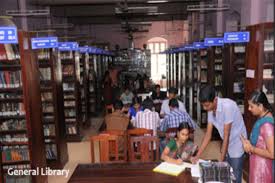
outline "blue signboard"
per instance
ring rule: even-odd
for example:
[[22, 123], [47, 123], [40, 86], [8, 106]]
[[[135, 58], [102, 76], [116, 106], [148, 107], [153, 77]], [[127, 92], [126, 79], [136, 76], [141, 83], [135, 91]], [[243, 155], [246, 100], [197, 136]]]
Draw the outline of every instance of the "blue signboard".
[[224, 38], [205, 38], [204, 41], [204, 45], [207, 46], [223, 46], [224, 44]]
[[184, 48], [186, 51], [190, 51], [194, 49], [195, 49], [193, 45], [188, 45], [184, 46]]
[[0, 27], [0, 42], [1, 44], [5, 44], [18, 43], [17, 28], [15, 27]]
[[83, 46], [85, 47], [79, 47], [79, 52], [82, 53], [87, 53], [89, 51], [89, 47], [87, 46]]
[[98, 48], [93, 47], [89, 47], [88, 52], [92, 54], [95, 54], [96, 53], [96, 49]]
[[193, 45], [194, 48], [197, 49], [202, 49], [206, 48], [206, 45], [205, 47], [204, 42], [194, 42]]
[[37, 38], [31, 38], [31, 41], [32, 49], [36, 49], [51, 48], [56, 48], [58, 45], [58, 41], [57, 37], [41, 37]]
[[242, 43], [249, 42], [250, 38], [250, 36], [249, 32], [225, 32], [224, 35], [224, 43]]
[[58, 49], [61, 51], [77, 51], [79, 49], [78, 44], [77, 42], [59, 42], [58, 45]]

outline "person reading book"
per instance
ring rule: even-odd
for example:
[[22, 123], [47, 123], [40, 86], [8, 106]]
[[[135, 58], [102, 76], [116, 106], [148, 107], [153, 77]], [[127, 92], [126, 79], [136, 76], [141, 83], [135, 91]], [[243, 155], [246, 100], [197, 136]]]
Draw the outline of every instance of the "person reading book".
[[183, 163], [183, 161], [190, 161], [191, 156], [195, 153], [198, 147], [198, 146], [193, 143], [190, 139], [189, 134], [190, 136], [191, 129], [188, 123], [184, 122], [180, 123], [177, 131], [176, 137], [171, 139], [169, 143], [166, 146], [164, 150], [161, 155], [161, 159], [165, 161], [165, 162], [177, 164], [179, 165]]

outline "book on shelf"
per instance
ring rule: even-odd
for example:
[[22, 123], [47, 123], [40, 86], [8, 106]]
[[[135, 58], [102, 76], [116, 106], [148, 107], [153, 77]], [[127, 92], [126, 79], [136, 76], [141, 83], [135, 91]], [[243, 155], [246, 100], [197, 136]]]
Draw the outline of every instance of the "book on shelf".
[[19, 142], [19, 143], [21, 142], [26, 143], [28, 142], [28, 138], [26, 134], [14, 134], [12, 135], [4, 135], [0, 137], [0, 142], [3, 143], [14, 143]]
[[215, 54], [222, 54], [222, 48], [220, 47], [216, 47], [215, 50]]
[[76, 113], [75, 109], [66, 109], [64, 110], [65, 116], [66, 117], [76, 117]]
[[39, 49], [38, 54], [38, 60], [46, 60], [50, 59], [50, 50], [48, 49]]
[[3, 178], [4, 176], [4, 182], [7, 183], [30, 183], [31, 181], [32, 180], [30, 175], [18, 176], [8, 175], [7, 170], [8, 172], [8, 168], [9, 169], [24, 170], [31, 169], [30, 165], [28, 164], [20, 164], [16, 165], [6, 165], [2, 166], [2, 167], [4, 171], [5, 172]]
[[77, 134], [76, 126], [72, 125], [67, 125], [66, 128], [66, 133], [72, 135]]
[[63, 90], [66, 91], [74, 91], [75, 89], [75, 84], [73, 83], [63, 83]]
[[26, 120], [17, 120], [12, 119], [8, 120], [2, 121], [2, 123], [0, 123], [0, 132], [3, 131], [19, 130], [26, 130]]
[[54, 112], [54, 108], [52, 103], [42, 103], [42, 111], [46, 113], [49, 113]]
[[64, 106], [67, 107], [74, 107], [75, 105], [75, 101], [64, 101]]
[[24, 145], [22, 146], [2, 146], [2, 162], [6, 162], [6, 163], [10, 162], [19, 161], [29, 161], [30, 159], [28, 146]]
[[21, 82], [22, 80], [21, 71], [0, 71], [0, 88], [15, 88], [22, 87], [22, 82]]
[[20, 56], [18, 46], [14, 44], [0, 44], [0, 60], [11, 60], [20, 59]]
[[245, 53], [245, 46], [243, 45], [237, 45], [239, 46], [234, 46], [234, 52], [237, 53]]
[[69, 52], [61, 52], [60, 57], [62, 59], [73, 59], [73, 52], [71, 51]]
[[62, 72], [63, 76], [73, 76], [74, 74], [74, 66], [72, 65], [63, 65], [62, 68]]
[[272, 69], [264, 69], [263, 72], [263, 79], [273, 79], [274, 77], [274, 75]]
[[53, 96], [51, 92], [45, 92], [41, 93], [41, 98], [42, 102], [52, 100], [53, 98]]
[[55, 136], [55, 125], [44, 125], [44, 136]]
[[57, 159], [57, 148], [55, 144], [46, 144], [46, 158], [49, 159]]
[[51, 80], [51, 68], [39, 68], [40, 74], [40, 80], [43, 80], [41, 81], [46, 80]]
[[66, 94], [65, 96], [64, 94], [64, 99], [70, 99], [75, 100], [75, 96], [72, 94]]
[[24, 115], [25, 113], [24, 104], [20, 102], [21, 103], [0, 103], [0, 116], [9, 116]]

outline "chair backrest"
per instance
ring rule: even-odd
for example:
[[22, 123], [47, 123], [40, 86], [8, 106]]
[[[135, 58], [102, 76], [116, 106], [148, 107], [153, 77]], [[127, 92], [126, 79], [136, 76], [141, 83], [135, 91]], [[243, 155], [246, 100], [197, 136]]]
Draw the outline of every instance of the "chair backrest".
[[[121, 162], [125, 162], [124, 160], [120, 160], [119, 157], [119, 136], [115, 135], [103, 134], [99, 134], [101, 135], [93, 136], [91, 138], [91, 159], [94, 164], [95, 160], [95, 155], [94, 146], [95, 142], [99, 142], [99, 146], [100, 162], [103, 163]], [[114, 146], [114, 148], [111, 147]]]
[[169, 139], [172, 138], [176, 136], [178, 129], [179, 128], [168, 128], [165, 133], [166, 139], [167, 141], [171, 140]]
[[159, 161], [159, 138], [154, 136], [134, 136], [129, 139], [129, 143], [130, 145], [128, 151], [129, 149], [129, 161], [134, 162], [150, 162]]
[[[119, 137], [118, 146], [119, 150], [118, 154], [119, 152], [119, 158], [122, 157], [123, 157], [124, 160], [127, 161], [127, 138], [126, 131], [120, 130], [105, 130], [107, 131], [103, 131], [99, 134], [101, 135], [105, 134], [114, 135], [115, 135]], [[115, 141], [111, 141], [109, 145], [110, 145], [110, 151], [113, 153], [115, 153]]]
[[149, 129], [141, 128], [135, 128], [133, 129], [127, 130], [127, 133], [128, 137], [131, 136], [142, 136], [147, 135], [147, 134], [152, 136], [153, 134], [153, 130]]

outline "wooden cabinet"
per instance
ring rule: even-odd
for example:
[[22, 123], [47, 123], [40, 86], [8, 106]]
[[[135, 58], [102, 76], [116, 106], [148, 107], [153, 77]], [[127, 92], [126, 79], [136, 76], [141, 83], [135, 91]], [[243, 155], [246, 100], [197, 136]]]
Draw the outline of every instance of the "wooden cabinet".
[[59, 51], [58, 56], [58, 57], [61, 61], [62, 71], [62, 79], [64, 98], [64, 110], [66, 130], [67, 141], [80, 141], [81, 139], [81, 110], [80, 87], [80, 72], [79, 53], [76, 51]]
[[40, 49], [34, 51], [36, 55], [36, 60], [39, 66], [41, 95], [43, 118], [43, 129], [44, 133], [46, 154], [45, 154], [47, 161], [47, 165], [52, 168], [57, 168], [62, 169], [65, 165], [68, 160], [68, 153], [66, 139], [66, 133], [64, 115], [64, 103], [63, 99], [61, 62], [58, 58], [56, 49]]
[[37, 175], [39, 176], [24, 176], [16, 177], [7, 175], [7, 171], [9, 168], [22, 169], [27, 169], [46, 168], [46, 154], [44, 141], [42, 117], [42, 110], [41, 95], [38, 64], [35, 59], [35, 55], [31, 49], [31, 41], [30, 43], [31, 34], [27, 32], [18, 32], [18, 36], [19, 44], [17, 45], [5, 44], [7, 45], [0, 44], [0, 106], [1, 110], [0, 117], [0, 149], [1, 155], [0, 162], [0, 182], [28, 182], [39, 183], [47, 181], [47, 176]]

